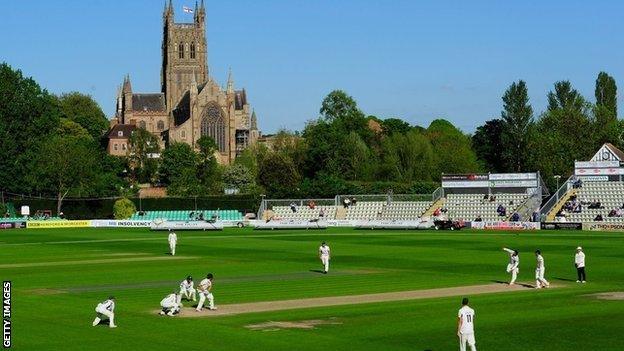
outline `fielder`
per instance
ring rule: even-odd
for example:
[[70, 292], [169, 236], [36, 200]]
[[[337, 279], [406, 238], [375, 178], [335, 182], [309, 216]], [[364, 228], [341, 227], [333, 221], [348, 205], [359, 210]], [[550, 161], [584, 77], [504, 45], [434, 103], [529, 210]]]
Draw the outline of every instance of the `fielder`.
[[459, 337], [460, 347], [460, 351], [466, 351], [466, 345], [467, 343], [472, 351], [476, 351], [476, 343], [474, 333], [474, 323], [475, 311], [468, 306], [468, 298], [463, 298], [462, 302], [462, 306], [459, 310], [458, 315], [458, 329], [457, 334]]
[[96, 317], [91, 325], [96, 326], [103, 320], [109, 319], [109, 328], [116, 328], [114, 321], [115, 298], [111, 295], [108, 299], [103, 302], [98, 304], [95, 309]]
[[507, 266], [506, 272], [511, 273], [512, 277], [509, 283], [509, 285], [514, 285], [517, 277], [517, 275], [519, 272], [519, 258], [518, 251], [516, 250], [512, 250], [507, 248], [503, 248], [503, 250], [510, 254], [510, 262]]
[[177, 243], [177, 234], [170, 229], [169, 228], [168, 244], [169, 242], [170, 252], [173, 257], [174, 256]]
[[330, 249], [328, 245], [327, 246], [325, 242], [322, 242], [321, 246], [320, 246], [318, 251], [319, 253], [319, 257], [324, 267], [324, 272], [322, 273], [327, 274], [329, 269], [330, 253]]
[[541, 252], [539, 249], [535, 251], [536, 259], [536, 268], [535, 272], [536, 286], [537, 289], [544, 288], [548, 288], [549, 286], [549, 282], [544, 278], [545, 270], [544, 259], [541, 254]]
[[194, 288], [194, 284], [193, 279], [190, 275], [187, 278], [180, 283], [180, 291], [178, 295], [178, 299], [177, 303], [181, 305], [181, 301], [183, 295], [187, 301], [189, 300], [196, 301], [196, 291]]
[[216, 310], [216, 307], [214, 305], [214, 298], [211, 292], [212, 286], [213, 274], [208, 273], [205, 279], [202, 280], [199, 284], [198, 291], [199, 289], [199, 302], [196, 309], [197, 312], [201, 312], [205, 301], [207, 298], [209, 304], [208, 306], [209, 310]]
[[585, 255], [582, 248], [580, 246], [576, 248], [575, 261], [575, 266], [577, 270], [577, 274], [578, 278], [576, 282], [586, 283], [585, 266]]
[[168, 295], [161, 300], [160, 304], [162, 308], [159, 315], [164, 315], [173, 316], [180, 312], [179, 297], [175, 292]]

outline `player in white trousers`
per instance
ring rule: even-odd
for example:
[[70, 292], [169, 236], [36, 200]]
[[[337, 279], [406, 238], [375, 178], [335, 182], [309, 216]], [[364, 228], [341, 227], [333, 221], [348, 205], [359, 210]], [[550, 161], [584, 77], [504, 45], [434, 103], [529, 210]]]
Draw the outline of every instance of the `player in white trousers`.
[[545, 268], [544, 259], [541, 254], [541, 252], [539, 249], [535, 251], [536, 259], [536, 268], [535, 272], [536, 286], [537, 289], [542, 288], [547, 288], [549, 287], [549, 283], [544, 277], [545, 272]]
[[475, 311], [468, 306], [468, 298], [463, 298], [462, 302], [462, 306], [459, 310], [458, 315], [458, 329], [457, 334], [459, 338], [460, 346], [460, 351], [466, 351], [466, 345], [467, 343], [472, 351], [476, 351], [476, 343], [474, 333], [474, 323]]
[[585, 262], [585, 255], [582, 248], [580, 246], [576, 248], [575, 261], [575, 266], [577, 270], [577, 272], [578, 278], [576, 282], [579, 283], [586, 283]]
[[109, 328], [116, 328], [114, 321], [115, 298], [111, 295], [108, 299], [103, 302], [98, 304], [95, 309], [96, 317], [91, 325], [96, 326], [103, 320], [109, 319]]
[[182, 305], [181, 304], [181, 300], [183, 296], [184, 296], [187, 301], [189, 300], [196, 301], [196, 291], [194, 288], [194, 284], [193, 279], [190, 275], [187, 278], [180, 283], [180, 291], [178, 297], [178, 304]]
[[216, 310], [216, 307], [214, 305], [214, 299], [213, 295], [211, 291], [212, 287], [213, 275], [214, 274], [208, 273], [205, 279], [200, 282], [198, 287], [199, 293], [199, 302], [196, 309], [197, 312], [201, 312], [203, 306], [206, 299], [208, 300], [208, 308], [211, 310]]
[[164, 315], [173, 316], [180, 312], [179, 298], [175, 291], [161, 300], [160, 304], [162, 308], [159, 315]]
[[510, 254], [510, 262], [507, 266], [506, 272], [511, 273], [512, 277], [509, 283], [509, 285], [514, 285], [517, 277], [517, 275], [519, 272], [519, 255], [517, 250], [512, 250], [507, 248], [503, 248], [503, 250]]
[[174, 256], [175, 254], [176, 247], [177, 243], [177, 234], [170, 229], [169, 230], [168, 241], [171, 255]]
[[321, 246], [320, 246], [318, 251], [319, 253], [319, 257], [323, 265], [324, 269], [323, 274], [327, 274], [329, 270], [330, 254], [330, 249], [328, 245], [324, 242], [322, 242]]

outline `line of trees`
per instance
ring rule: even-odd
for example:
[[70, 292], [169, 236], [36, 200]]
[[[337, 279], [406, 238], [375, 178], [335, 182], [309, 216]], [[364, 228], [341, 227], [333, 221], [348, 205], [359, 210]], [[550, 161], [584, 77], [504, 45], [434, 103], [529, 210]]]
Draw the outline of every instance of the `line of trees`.
[[241, 193], [262, 194], [272, 197], [332, 197], [336, 194], [383, 193], [391, 189], [396, 193], [430, 193], [437, 187], [441, 173], [540, 171], [548, 183], [554, 174], [567, 175], [571, 173], [574, 160], [587, 160], [603, 142], [610, 142], [619, 147], [624, 124], [617, 117], [617, 89], [614, 78], [601, 71], [596, 80], [595, 103], [590, 103], [567, 81], [556, 82], [548, 95], [548, 108], [536, 117], [530, 103], [527, 84], [521, 80], [512, 83], [502, 96], [502, 110], [499, 118], [488, 120], [471, 135], [466, 134], [444, 119], [436, 119], [426, 127], [412, 125], [399, 118], [384, 118], [366, 115], [351, 96], [340, 90], [333, 91], [321, 102], [319, 117], [308, 122], [302, 131], [280, 131], [271, 139], [271, 143], [254, 145], [243, 152], [232, 165], [222, 166], [217, 163], [215, 141], [203, 136], [194, 148], [184, 143], [173, 143], [162, 151], [155, 136], [143, 129], [136, 130], [130, 138], [128, 158], [107, 156], [104, 138], [109, 124], [102, 110], [90, 96], [74, 92], [57, 96], [50, 94], [33, 80], [3, 63], [0, 69], [0, 188], [5, 191], [53, 196], [58, 199], [58, 211], [65, 197], [127, 196], [137, 191], [137, 184], [148, 183], [167, 186], [169, 195], [198, 196], [223, 193], [225, 189], [238, 189]]

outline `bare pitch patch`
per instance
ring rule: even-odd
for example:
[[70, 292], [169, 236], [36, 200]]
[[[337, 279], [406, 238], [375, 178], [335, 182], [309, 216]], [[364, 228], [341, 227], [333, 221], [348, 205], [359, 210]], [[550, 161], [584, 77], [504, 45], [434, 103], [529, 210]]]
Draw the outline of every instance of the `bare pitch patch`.
[[134, 262], [152, 261], [169, 260], [178, 260], [195, 259], [198, 257], [192, 256], [154, 256], [150, 257], [137, 257], [119, 258], [105, 259], [83, 260], [60, 261], [46, 262], [19, 263], [9, 264], [0, 264], [0, 268], [18, 268], [41, 267], [57, 266], [76, 265], [105, 264], [113, 263]]
[[305, 329], [307, 330], [316, 328], [316, 326], [325, 325], [339, 325], [343, 323], [337, 321], [336, 318], [333, 317], [325, 320], [312, 320], [290, 321], [269, 321], [264, 323], [247, 325], [244, 327], [251, 330], [266, 331], [278, 331], [284, 329]]
[[57, 289], [45, 288], [42, 288], [38, 289], [33, 289], [26, 291], [34, 295], [53, 295], [65, 293], [67, 291]]
[[498, 284], [491, 284], [419, 290], [359, 295], [338, 296], [330, 297], [299, 299], [275, 301], [222, 305], [218, 305], [218, 310], [205, 310], [201, 312], [197, 312], [192, 308], [184, 308], [179, 315], [181, 317], [207, 317], [226, 316], [250, 313], [277, 311], [296, 309], [312, 308], [356, 304], [373, 303], [399, 301], [458, 296], [533, 290], [529, 285], [516, 285]]
[[605, 300], [624, 300], [624, 292], [620, 291], [616, 291], [618, 292], [599, 293], [595, 294], [587, 295], [598, 299]]

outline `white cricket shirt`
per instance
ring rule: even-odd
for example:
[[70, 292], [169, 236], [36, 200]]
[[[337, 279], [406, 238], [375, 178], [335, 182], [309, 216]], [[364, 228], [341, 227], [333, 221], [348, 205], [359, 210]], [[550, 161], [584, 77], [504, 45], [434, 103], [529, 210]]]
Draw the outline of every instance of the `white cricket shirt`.
[[463, 306], [463, 307], [459, 309], [458, 316], [461, 320], [461, 324], [460, 331], [461, 334], [469, 334], [474, 333], [474, 321], [475, 311], [471, 308], [467, 306]]

